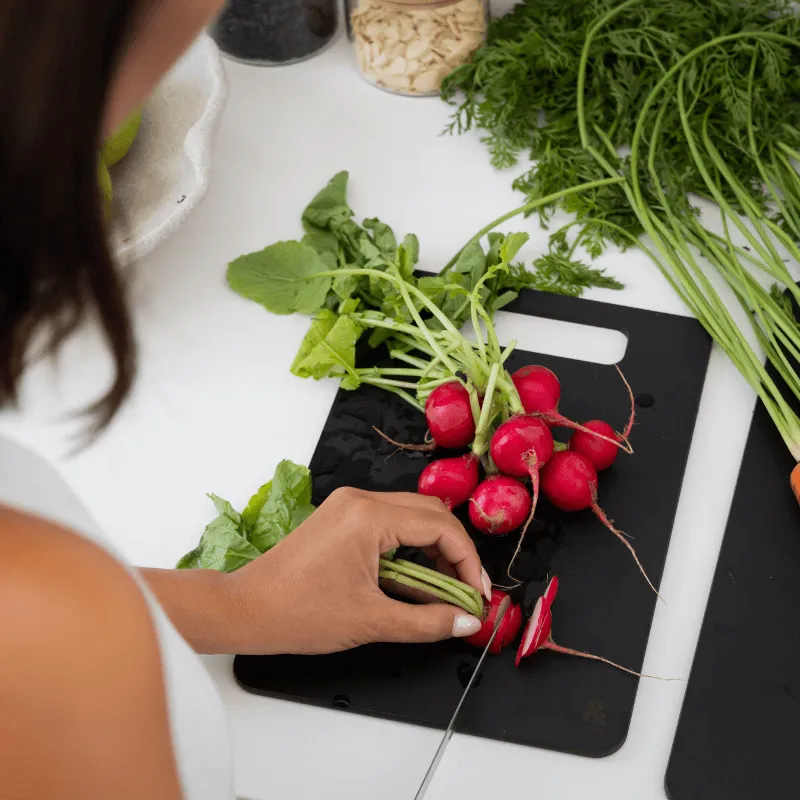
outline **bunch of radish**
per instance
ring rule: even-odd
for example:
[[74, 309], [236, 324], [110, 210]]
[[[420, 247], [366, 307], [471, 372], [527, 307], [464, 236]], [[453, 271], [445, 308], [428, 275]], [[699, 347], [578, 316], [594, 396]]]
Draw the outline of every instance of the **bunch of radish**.
[[[369, 277], [386, 295], [396, 315], [368, 312], [350, 314], [350, 321], [358, 328], [374, 328], [380, 342], [391, 332], [390, 356], [398, 366], [355, 368], [341, 362], [347, 373], [341, 385], [351, 390], [364, 383], [388, 390], [425, 414], [431, 442], [400, 445], [383, 434], [393, 444], [418, 451], [438, 448], [469, 451], [432, 462], [419, 477], [418, 492], [437, 497], [451, 510], [469, 502], [469, 516], [477, 531], [494, 537], [521, 530], [516, 550], [505, 571], [516, 585], [510, 571], [536, 510], [540, 490], [554, 506], [569, 513], [589, 508], [628, 548], [645, 574], [631, 545], [606, 517], [597, 501], [598, 471], [610, 468], [621, 450], [632, 453], [628, 440], [633, 422], [633, 397], [628, 386], [632, 412], [624, 432], [619, 434], [606, 422], [593, 419], [582, 426], [559, 413], [561, 386], [555, 374], [543, 366], [526, 366], [511, 374], [504, 367], [517, 342], [501, 348], [493, 323], [490, 283], [500, 272], [510, 272], [513, 259], [529, 237], [520, 233], [496, 238], [488, 253], [481, 252], [483, 273], [468, 290], [458, 276], [473, 272], [477, 252], [473, 247], [433, 291], [458, 301], [457, 323], [415, 281], [409, 281], [401, 264], [390, 261], [377, 270], [371, 262], [357, 269], [338, 269], [334, 277]], [[554, 442], [551, 427], [569, 428], [573, 434], [568, 444]], [[466, 338], [458, 327], [468, 314], [475, 332], [475, 341]]]
[[[501, 406], [498, 423], [488, 435], [485, 426], [498, 416], [486, 407], [492, 403], [496, 380], [480, 398], [479, 414], [473, 407], [474, 401], [464, 384], [454, 380], [441, 384], [428, 395], [425, 410], [430, 436], [435, 444], [447, 449], [470, 448], [469, 454], [435, 460], [423, 470], [418, 483], [418, 492], [440, 498], [450, 511], [467, 502], [470, 521], [477, 530], [489, 536], [503, 535], [521, 529], [518, 545], [507, 569], [508, 577], [513, 581], [510, 570], [521, 548], [527, 528], [534, 516], [540, 492], [557, 508], [565, 512], [577, 512], [588, 508], [626, 546], [650, 586], [655, 590], [629, 541], [609, 520], [597, 502], [598, 473], [611, 467], [620, 451], [632, 452], [628, 440], [633, 423], [634, 409], [632, 392], [625, 381], [631, 401], [631, 414], [624, 432], [618, 433], [604, 420], [591, 420], [582, 425], [566, 418], [557, 411], [561, 395], [560, 381], [553, 372], [542, 366], [526, 366], [507, 376], [522, 409], [520, 413], [506, 414]], [[573, 431], [567, 445], [555, 442], [551, 427], [567, 427]], [[481, 467], [486, 476], [481, 480]]]
[[[561, 646], [554, 641], [551, 634], [553, 618], [552, 609], [558, 592], [559, 582], [557, 577], [553, 576], [549, 582], [543, 595], [539, 597], [519, 643], [515, 659], [515, 666], [519, 667], [521, 662], [541, 650], [549, 650], [563, 654], [598, 661], [638, 677], [651, 677], [622, 666], [603, 657]], [[495, 654], [514, 643], [522, 626], [522, 611], [519, 605], [513, 602], [505, 592], [494, 589], [490, 606], [482, 627], [478, 632], [465, 640], [470, 644], [483, 649], [490, 640], [495, 628], [498, 614], [504, 612], [489, 651]]]

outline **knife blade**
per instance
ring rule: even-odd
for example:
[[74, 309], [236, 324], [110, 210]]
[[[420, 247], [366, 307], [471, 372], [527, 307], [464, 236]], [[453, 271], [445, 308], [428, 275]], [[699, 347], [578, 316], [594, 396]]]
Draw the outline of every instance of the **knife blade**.
[[453, 735], [455, 723], [468, 695], [475, 683], [485, 659], [491, 647], [503, 618], [511, 602], [510, 597], [505, 597], [499, 606], [491, 636], [483, 651], [451, 718], [443, 736], [414, 799], [421, 800], [425, 795], [431, 783], [449, 742]]

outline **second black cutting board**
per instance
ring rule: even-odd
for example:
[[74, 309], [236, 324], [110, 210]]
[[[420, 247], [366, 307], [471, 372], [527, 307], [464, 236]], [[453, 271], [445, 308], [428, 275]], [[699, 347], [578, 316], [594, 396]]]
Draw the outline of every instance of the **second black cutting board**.
[[[666, 776], [667, 795], [674, 800], [754, 800], [796, 797], [798, 728], [800, 701], [800, 508], [789, 486], [789, 475], [795, 463], [763, 404], [758, 402], [754, 414]], [[770, 367], [769, 371], [785, 398], [792, 395]]]
[[[656, 586], [661, 578], [710, 352], [710, 340], [693, 319], [526, 291], [508, 310], [515, 313], [619, 330], [629, 337], [622, 367], [637, 396], [637, 423], [631, 440], [637, 453], [621, 457], [600, 480], [599, 501], [611, 518], [634, 539], [638, 554]], [[611, 754], [624, 743], [639, 680], [601, 664], [544, 652], [514, 667], [514, 648], [488, 659], [459, 719], [457, 731], [511, 742], [598, 757]], [[250, 691], [445, 729], [480, 652], [460, 640], [431, 645], [372, 645], [328, 656], [237, 657], [233, 668], [239, 684]], [[656, 600], [624, 546], [588, 512], [565, 516], [542, 501], [538, 524], [529, 534], [519, 569], [531, 583], [526, 597], [527, 611], [549, 572], [559, 575], [561, 587], [554, 611], [553, 637], [560, 644], [601, 654], [638, 671], [642, 666]], [[321, 503], [337, 486], [350, 485], [371, 490], [413, 491], [428, 455], [395, 453], [374, 434], [373, 425], [400, 441], [422, 441], [426, 428], [423, 416], [391, 394], [364, 387], [355, 393], [339, 391], [310, 466], [314, 479], [314, 502]], [[553, 369], [562, 381], [561, 413], [576, 419], [603, 418], [622, 430], [630, 410], [626, 392], [614, 367], [517, 351], [507, 365], [511, 370], [535, 362]], [[475, 534], [481, 556], [495, 579], [500, 580], [515, 536], [488, 539]]]

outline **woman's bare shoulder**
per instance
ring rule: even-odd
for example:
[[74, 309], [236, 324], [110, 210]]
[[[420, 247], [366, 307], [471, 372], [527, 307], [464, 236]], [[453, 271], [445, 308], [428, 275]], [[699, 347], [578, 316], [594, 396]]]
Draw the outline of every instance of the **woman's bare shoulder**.
[[[172, 786], [167, 794], [153, 786], [130, 787], [142, 796], [174, 797], [174, 767], [170, 754], [165, 695], [157, 637], [144, 596], [130, 573], [107, 552], [80, 536], [55, 524], [0, 506], [0, 705], [4, 710], [4, 726], [0, 727], [0, 774], [18, 776], [11, 796], [44, 797], [61, 785], [73, 787], [75, 796], [100, 797], [103, 784], [119, 779], [120, 758], [144, 758], [161, 777], [161, 786]], [[163, 752], [152, 747], [160, 738]], [[50, 765], [46, 774], [39, 768], [42, 763]], [[100, 772], [92, 765], [105, 764]]]
[[[47, 616], [67, 622], [70, 615], [79, 615], [72, 622], [79, 623], [85, 613], [97, 624], [110, 615], [125, 610], [132, 613], [141, 612], [148, 616], [146, 604], [137, 584], [129, 572], [107, 552], [89, 540], [52, 522], [0, 505], [0, 601], [0, 618], [12, 608], [18, 609], [17, 600], [27, 611], [22, 616], [30, 623], [47, 604]], [[104, 602], [97, 602], [100, 591]]]

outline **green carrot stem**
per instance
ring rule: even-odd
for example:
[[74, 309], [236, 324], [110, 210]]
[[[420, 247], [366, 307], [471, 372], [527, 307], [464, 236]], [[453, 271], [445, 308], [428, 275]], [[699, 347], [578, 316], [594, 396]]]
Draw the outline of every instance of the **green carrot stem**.
[[566, 197], [579, 192], [610, 185], [622, 183], [625, 179], [622, 175], [617, 177], [602, 179], [585, 183], [578, 186], [562, 190], [526, 203], [494, 220], [483, 228], [466, 243], [445, 266], [445, 270], [452, 268], [457, 261], [464, 249], [475, 242], [479, 241], [484, 235], [494, 230], [497, 226], [510, 219], [521, 214], [527, 214], [543, 206], [548, 206]]

